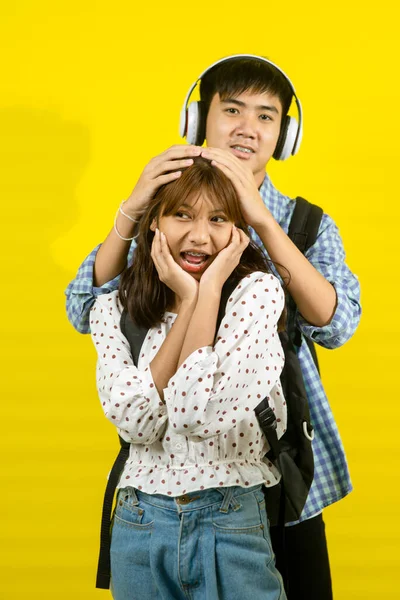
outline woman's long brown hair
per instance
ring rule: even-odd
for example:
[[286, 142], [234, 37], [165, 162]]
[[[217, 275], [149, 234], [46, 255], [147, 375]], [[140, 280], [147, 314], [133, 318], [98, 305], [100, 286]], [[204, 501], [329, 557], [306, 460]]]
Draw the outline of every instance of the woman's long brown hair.
[[[209, 161], [201, 157], [196, 157], [193, 165], [182, 171], [182, 175], [178, 179], [159, 188], [155, 196], [146, 209], [137, 228], [137, 245], [131, 267], [125, 270], [120, 280], [119, 293], [122, 305], [128, 311], [131, 318], [137, 325], [150, 328], [159, 324], [166, 310], [173, 305], [174, 293], [159, 278], [151, 256], [151, 249], [154, 233], [149, 226], [161, 217], [173, 214], [188, 200], [203, 194], [212, 202], [216, 200], [228, 219], [250, 236], [248, 229], [241, 212], [238, 195], [231, 180], [218, 167], [213, 167]], [[251, 241], [243, 253], [240, 262], [231, 275], [238, 280], [255, 271], [271, 272], [267, 259], [261, 249]], [[278, 323], [281, 329], [285, 318], [283, 313]]]

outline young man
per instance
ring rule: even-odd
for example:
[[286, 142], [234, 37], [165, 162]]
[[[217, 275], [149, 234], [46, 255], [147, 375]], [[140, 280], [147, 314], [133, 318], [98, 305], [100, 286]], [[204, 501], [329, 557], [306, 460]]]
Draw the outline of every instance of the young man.
[[[346, 265], [343, 245], [336, 226], [329, 216], [323, 215], [316, 241], [304, 257], [286, 235], [294, 208], [294, 202], [274, 188], [264, 170], [272, 157], [284, 158], [288, 155], [287, 138], [294, 137], [289, 143], [289, 155], [297, 150], [301, 135], [301, 122], [298, 129], [294, 121], [287, 116], [294, 94], [293, 86], [281, 70], [264, 58], [241, 55], [218, 61], [202, 75], [200, 91], [201, 102], [195, 112], [195, 133], [190, 132], [192, 115], [187, 116], [189, 122], [185, 125], [186, 104], [192, 87], [185, 102], [182, 131], [199, 145], [174, 146], [155, 158], [147, 165], [130, 196], [117, 213], [114, 227], [103, 244], [93, 250], [81, 266], [77, 276], [67, 289], [67, 310], [70, 321], [79, 332], [89, 332], [88, 315], [97, 295], [111, 292], [117, 288], [120, 274], [132, 257], [135, 245], [131, 240], [143, 207], [159, 186], [180, 176], [180, 169], [191, 163], [191, 157], [201, 154], [209, 159], [231, 179], [238, 191], [245, 219], [254, 230], [254, 239], [263, 245], [284, 279], [291, 273], [287, 289], [297, 305], [296, 319], [302, 334], [326, 348], [338, 348], [351, 337], [360, 321], [359, 282]], [[313, 444], [315, 463], [314, 481], [300, 521], [286, 528], [284, 555], [278, 538], [274, 541], [277, 563], [288, 574], [288, 599], [329, 600], [332, 596], [329, 564], [322, 512], [323, 508], [344, 497], [352, 488], [343, 447], [320, 378], [307, 344], [302, 343], [298, 354], [308, 396], [315, 437]], [[204, 132], [208, 148], [200, 148]], [[301, 121], [301, 105], [296, 97], [299, 114]]]

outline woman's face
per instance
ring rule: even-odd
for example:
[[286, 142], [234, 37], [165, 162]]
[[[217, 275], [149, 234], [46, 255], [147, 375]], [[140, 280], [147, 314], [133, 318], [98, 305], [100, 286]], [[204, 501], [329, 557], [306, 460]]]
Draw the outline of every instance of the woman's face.
[[185, 204], [179, 206], [173, 214], [160, 217], [158, 221], [158, 227], [166, 236], [171, 253], [175, 261], [187, 272], [199, 280], [202, 274], [213, 261], [221, 250], [229, 244], [231, 237], [233, 223], [229, 220], [222, 207], [216, 201], [212, 202], [201, 193], [186, 200]]

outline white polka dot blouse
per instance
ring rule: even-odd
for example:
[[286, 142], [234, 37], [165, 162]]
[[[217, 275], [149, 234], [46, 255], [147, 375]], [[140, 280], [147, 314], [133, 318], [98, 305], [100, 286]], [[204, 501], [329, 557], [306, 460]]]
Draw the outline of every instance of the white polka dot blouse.
[[221, 486], [250, 486], [262, 483], [270, 487], [279, 481], [280, 475], [274, 465], [264, 458], [269, 446], [258, 424], [254, 409], [266, 395], [276, 415], [278, 438], [284, 433], [286, 424], [286, 405], [280, 382], [284, 356], [277, 330], [277, 323], [284, 306], [284, 294], [279, 282], [273, 275], [255, 272], [243, 279], [232, 293], [226, 305], [226, 312], [219, 328], [214, 346], [203, 347], [192, 353], [178, 369], [165, 388], [163, 401], [159, 396], [149, 366], [174, 323], [176, 314], [167, 312], [159, 325], [149, 330], [142, 347], [137, 367], [133, 362], [128, 342], [121, 332], [119, 324], [122, 311], [117, 291], [99, 296], [91, 312], [91, 334], [98, 354], [97, 385], [101, 403], [106, 417], [116, 426], [121, 437], [130, 442], [130, 455], [117, 487], [133, 486], [150, 494], [162, 494], [175, 497], [188, 492]]

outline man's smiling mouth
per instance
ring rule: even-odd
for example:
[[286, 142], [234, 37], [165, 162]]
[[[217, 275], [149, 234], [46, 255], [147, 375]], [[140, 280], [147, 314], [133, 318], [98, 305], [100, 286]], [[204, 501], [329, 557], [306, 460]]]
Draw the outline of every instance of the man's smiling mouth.
[[248, 146], [244, 146], [240, 144], [235, 144], [231, 146], [230, 147], [230, 148], [234, 156], [241, 160], [246, 161], [250, 160], [255, 153], [254, 149]]
[[254, 150], [252, 148], [244, 146], [238, 145], [235, 145], [231, 146], [231, 148], [239, 152], [241, 152], [245, 154], [250, 154], [254, 153]]

